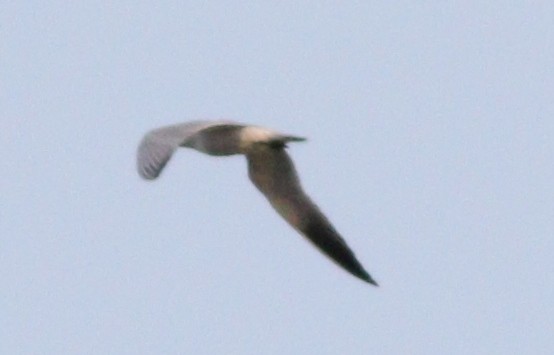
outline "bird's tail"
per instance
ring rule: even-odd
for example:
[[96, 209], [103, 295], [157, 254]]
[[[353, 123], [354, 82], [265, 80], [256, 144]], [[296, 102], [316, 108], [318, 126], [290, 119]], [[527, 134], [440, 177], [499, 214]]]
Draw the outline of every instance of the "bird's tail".
[[275, 137], [274, 137], [268, 142], [271, 147], [276, 148], [285, 148], [287, 147], [287, 143], [292, 142], [301, 142], [306, 140], [306, 138], [302, 137], [287, 135], [279, 135]]
[[284, 136], [282, 136], [281, 139], [284, 142], [300, 142], [305, 141], [308, 139], [304, 137], [303, 137], [288, 135]]

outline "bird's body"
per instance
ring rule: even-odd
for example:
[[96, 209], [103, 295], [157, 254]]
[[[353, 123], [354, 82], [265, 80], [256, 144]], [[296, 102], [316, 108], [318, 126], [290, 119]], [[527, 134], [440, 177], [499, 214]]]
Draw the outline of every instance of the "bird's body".
[[244, 154], [248, 162], [248, 171], [250, 179], [262, 194], [264, 194], [272, 206], [292, 227], [305, 236], [324, 253], [352, 274], [371, 284], [378, 285], [364, 269], [346, 243], [329, 221], [305, 193], [302, 188], [293, 163], [285, 149], [288, 142], [304, 141], [305, 138], [283, 134], [265, 128], [240, 124], [228, 121], [196, 121], [156, 129], [146, 134], [139, 146], [137, 160], [137, 170], [143, 178], [150, 180], [157, 177], [175, 150], [181, 146], [195, 149], [209, 155], [222, 156]]

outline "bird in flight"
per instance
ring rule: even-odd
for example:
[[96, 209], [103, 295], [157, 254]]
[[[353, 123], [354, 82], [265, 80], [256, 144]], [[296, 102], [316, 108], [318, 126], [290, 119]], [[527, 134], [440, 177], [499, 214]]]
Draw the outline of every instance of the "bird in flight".
[[322, 252], [351, 274], [370, 284], [378, 285], [363, 267], [345, 241], [325, 216], [302, 189], [294, 164], [285, 150], [287, 143], [306, 141], [303, 137], [288, 135], [258, 126], [246, 125], [230, 121], [195, 121], [163, 127], [153, 130], [146, 134], [139, 145], [137, 155], [137, 171], [143, 179], [152, 180], [158, 177], [164, 167], [178, 147], [187, 147], [214, 156], [228, 156], [238, 154], [245, 154], [248, 164], [248, 172], [250, 180], [267, 199], [272, 206], [290, 225], [309, 240]]

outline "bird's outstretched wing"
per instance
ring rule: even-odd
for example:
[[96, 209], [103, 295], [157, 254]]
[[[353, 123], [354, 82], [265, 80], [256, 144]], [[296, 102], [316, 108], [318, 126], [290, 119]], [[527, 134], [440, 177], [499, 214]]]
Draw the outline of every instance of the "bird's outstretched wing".
[[284, 148], [266, 146], [247, 154], [250, 178], [254, 184], [266, 197], [274, 208], [288, 223], [312, 242], [316, 247], [351, 274], [367, 282], [377, 286], [377, 284], [363, 267], [345, 241], [320, 210], [305, 193], [302, 188], [292, 161]]
[[177, 148], [186, 144], [195, 135], [204, 130], [215, 126], [233, 124], [229, 121], [196, 121], [168, 126], [153, 130], [147, 133], [143, 138], [139, 145], [137, 152], [137, 168], [139, 175], [145, 179], [150, 180], [157, 178]]

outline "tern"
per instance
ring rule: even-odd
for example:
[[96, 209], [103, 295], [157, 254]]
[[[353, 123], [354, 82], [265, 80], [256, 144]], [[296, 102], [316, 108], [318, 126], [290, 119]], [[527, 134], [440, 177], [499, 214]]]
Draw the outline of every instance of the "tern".
[[303, 190], [293, 163], [286, 151], [287, 143], [305, 141], [307, 138], [284, 134], [266, 128], [229, 121], [194, 121], [159, 128], [146, 133], [139, 145], [137, 153], [137, 169], [140, 176], [147, 180], [156, 179], [177, 148], [182, 147], [190, 148], [214, 156], [229, 156], [239, 154], [246, 155], [249, 178], [257, 188], [268, 200], [271, 205], [291, 226], [315, 245], [318, 249], [351, 274], [368, 283], [378, 286], [376, 282], [363, 267], [345, 241], [322, 212]]

